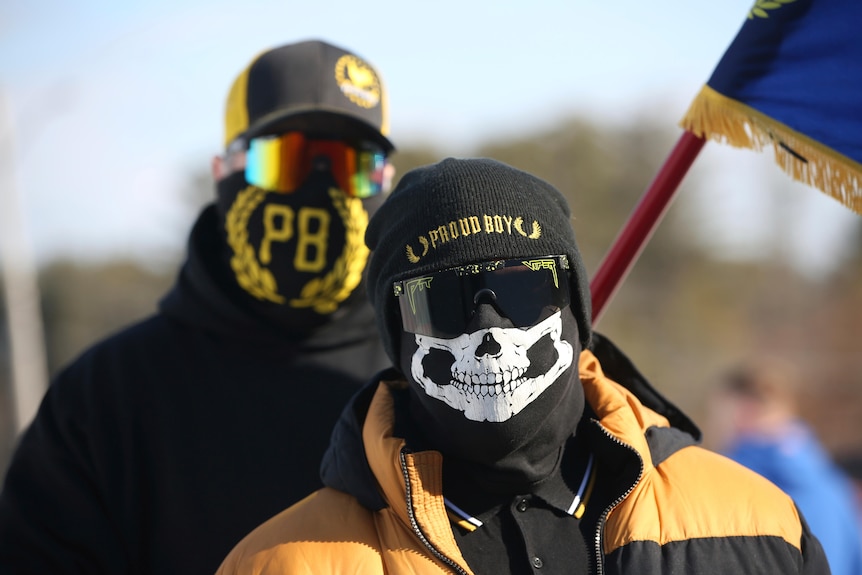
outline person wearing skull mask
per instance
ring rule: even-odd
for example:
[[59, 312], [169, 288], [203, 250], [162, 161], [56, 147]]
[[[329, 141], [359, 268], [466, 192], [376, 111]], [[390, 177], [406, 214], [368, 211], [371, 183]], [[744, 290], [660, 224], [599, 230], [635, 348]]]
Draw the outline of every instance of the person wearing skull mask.
[[276, 47], [259, 54], [238, 76], [229, 91], [225, 115], [224, 152], [212, 161], [218, 197], [202, 211], [190, 235], [188, 257], [173, 288], [162, 301], [157, 314], [94, 346], [56, 377], [14, 456], [0, 498], [0, 573], [212, 573], [234, 543], [253, 527], [321, 485], [318, 470], [332, 428], [346, 402], [368, 377], [388, 364], [365, 292], [364, 272], [369, 253], [363, 239], [369, 216], [381, 205], [392, 175], [385, 90], [376, 68], [354, 53], [324, 41], [310, 40]]
[[373, 255], [368, 269], [369, 292], [392, 366], [378, 374], [353, 398], [335, 429], [320, 472], [326, 486], [261, 525], [238, 544], [223, 562], [218, 575], [341, 573], [719, 573], [829, 573], [823, 551], [790, 498], [761, 477], [697, 445], [701, 435], [694, 424], [645, 380], [628, 358], [605, 337], [592, 331], [589, 287], [564, 197], [547, 182], [492, 159], [450, 159], [408, 172], [369, 224], [365, 239]]

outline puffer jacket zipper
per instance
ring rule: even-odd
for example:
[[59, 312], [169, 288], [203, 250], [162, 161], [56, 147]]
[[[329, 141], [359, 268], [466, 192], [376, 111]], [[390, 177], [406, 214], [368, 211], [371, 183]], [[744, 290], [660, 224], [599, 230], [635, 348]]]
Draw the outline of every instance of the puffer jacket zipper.
[[593, 420], [602, 433], [614, 443], [634, 453], [638, 459], [640, 467], [636, 480], [629, 486], [627, 490], [606, 507], [599, 518], [597, 525], [595, 536], [596, 575], [604, 575], [603, 563], [604, 555], [602, 549], [602, 539], [606, 520], [612, 510], [623, 501], [634, 489], [643, 477], [644, 469], [643, 459], [638, 451], [632, 446], [619, 439], [609, 431], [597, 420]]
[[402, 450], [400, 454], [400, 462], [402, 473], [406, 488], [406, 500], [408, 516], [413, 530], [419, 539], [432, 554], [434, 556], [447, 565], [458, 575], [468, 575], [467, 571], [465, 570], [456, 562], [445, 555], [435, 547], [421, 530], [415, 516], [415, 511], [412, 502], [412, 486], [409, 477], [406, 460], [405, 451]]

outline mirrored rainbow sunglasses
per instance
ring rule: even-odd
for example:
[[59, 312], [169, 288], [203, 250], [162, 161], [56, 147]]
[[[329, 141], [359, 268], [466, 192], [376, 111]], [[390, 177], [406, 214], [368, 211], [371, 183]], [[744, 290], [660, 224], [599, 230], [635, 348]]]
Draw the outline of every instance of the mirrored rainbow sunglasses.
[[229, 147], [228, 154], [246, 150], [245, 178], [248, 183], [263, 189], [288, 193], [296, 191], [312, 172], [317, 158], [323, 155], [328, 158], [331, 171], [340, 189], [350, 197], [365, 198], [377, 195], [384, 189], [385, 181], [386, 154], [381, 147], [371, 142], [354, 143], [338, 140], [314, 138], [300, 132], [289, 132], [281, 134], [262, 136], [246, 140], [239, 139]]

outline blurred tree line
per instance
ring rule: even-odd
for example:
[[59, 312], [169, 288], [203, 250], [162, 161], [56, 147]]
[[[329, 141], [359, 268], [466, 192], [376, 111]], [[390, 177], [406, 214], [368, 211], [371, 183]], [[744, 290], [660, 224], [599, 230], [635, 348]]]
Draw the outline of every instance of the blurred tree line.
[[[708, 390], [720, 371], [751, 354], [776, 354], [792, 360], [806, 378], [804, 411], [828, 448], [837, 454], [862, 449], [862, 281], [862, 217], [856, 231], [852, 260], [826, 278], [808, 279], [779, 258], [739, 264], [718, 259], [698, 241], [697, 218], [692, 218], [692, 191], [700, 185], [696, 171], [688, 177], [673, 204], [596, 328], [616, 342], [656, 387], [701, 424]], [[518, 138], [485, 142], [468, 155], [495, 158], [538, 175], [558, 187], [571, 202], [574, 226], [588, 271], [593, 274], [676, 139], [678, 131], [655, 125], [647, 119], [622, 127], [599, 126], [583, 118], [570, 118], [551, 128]], [[172, 285], [185, 251], [179, 243], [173, 268], [155, 269], [130, 260], [89, 264], [57, 260], [39, 271], [49, 371], [52, 375], [97, 340], [153, 312], [159, 299]], [[12, 414], [8, 335], [4, 327], [0, 337], [0, 470], [4, 470], [14, 442]], [[444, 149], [418, 145], [401, 149], [392, 157], [398, 174], [454, 154]], [[183, 201], [195, 209], [215, 196], [208, 171], [192, 174]], [[0, 324], [6, 325], [4, 309], [0, 309]]]

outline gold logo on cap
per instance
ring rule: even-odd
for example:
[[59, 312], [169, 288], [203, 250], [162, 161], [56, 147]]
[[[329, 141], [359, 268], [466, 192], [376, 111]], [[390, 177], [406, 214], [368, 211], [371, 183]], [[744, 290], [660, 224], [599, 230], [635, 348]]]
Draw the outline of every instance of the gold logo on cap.
[[365, 108], [372, 108], [380, 104], [381, 94], [381, 85], [376, 73], [372, 67], [361, 59], [352, 55], [343, 55], [335, 64], [335, 79], [339, 87], [346, 97], [359, 106]]

